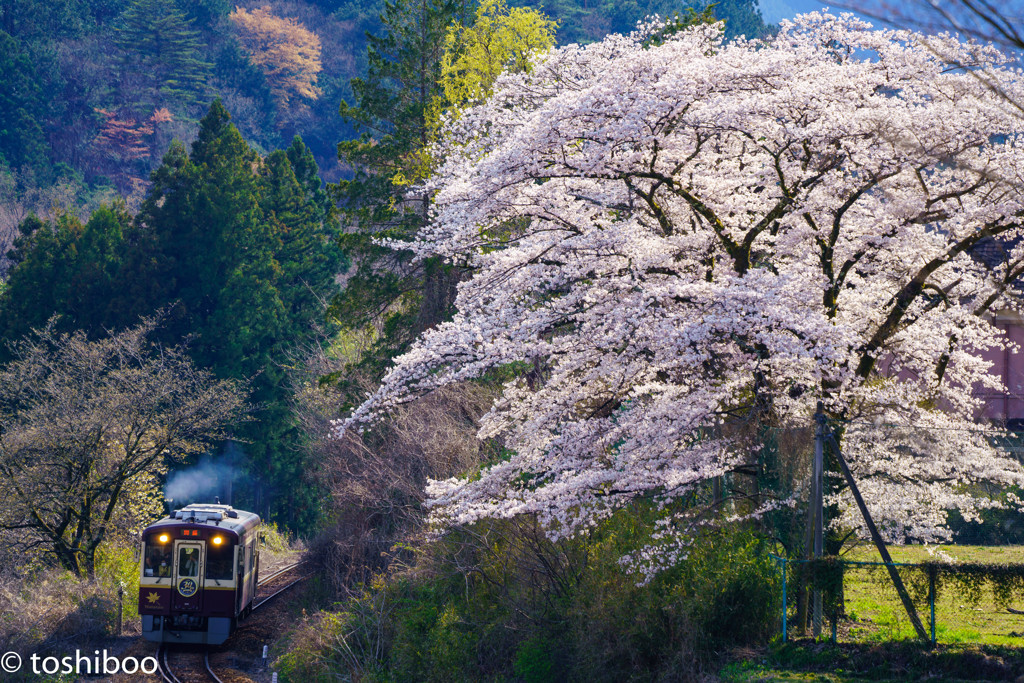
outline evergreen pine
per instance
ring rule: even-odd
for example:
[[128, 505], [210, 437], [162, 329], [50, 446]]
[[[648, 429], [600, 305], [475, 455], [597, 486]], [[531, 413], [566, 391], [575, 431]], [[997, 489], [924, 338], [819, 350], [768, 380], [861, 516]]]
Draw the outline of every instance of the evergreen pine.
[[[283, 369], [291, 347], [310, 335], [311, 321], [323, 317], [319, 302], [329, 295], [335, 273], [335, 249], [329, 238], [330, 218], [308, 150], [298, 139], [288, 151], [274, 152], [264, 161], [245, 143], [222, 103], [217, 99], [201, 122], [199, 133], [188, 156], [181, 145], [173, 145], [160, 168], [152, 175], [153, 185], [136, 220], [138, 231], [129, 269], [135, 282], [126, 282], [123, 289], [133, 298], [144, 292], [146, 283], [155, 283], [149, 294], [133, 300], [140, 313], [170, 307], [163, 333], [173, 342], [193, 335], [191, 353], [197, 364], [212, 369], [218, 377], [247, 380], [253, 403], [260, 407], [253, 420], [237, 429], [254, 487], [238, 501], [291, 524], [303, 523], [302, 512], [316, 509], [315, 490], [302, 485], [303, 467]], [[299, 160], [302, 184], [292, 168], [289, 152]]]
[[12, 168], [28, 167], [45, 179], [50, 176], [47, 149], [43, 126], [44, 117], [46, 113], [43, 94], [33, 61], [13, 38], [0, 30], [0, 167], [6, 165]]
[[203, 101], [210, 73], [210, 64], [203, 59], [200, 47], [199, 35], [190, 21], [173, 0], [135, 0], [123, 16], [117, 32], [116, 43], [124, 52], [124, 87], [131, 91], [129, 99], [136, 109], [149, 111], [163, 107], [175, 110], [186, 110], [192, 104]]
[[[94, 339], [103, 336], [108, 328], [121, 322], [109, 305], [119, 282], [126, 235], [129, 231], [131, 218], [123, 203], [98, 208], [84, 226], [74, 215], [64, 214], [49, 222], [30, 215], [19, 227], [19, 234], [10, 255], [14, 263], [5, 286], [0, 293], [0, 339], [12, 341], [44, 326], [53, 315], [60, 315], [56, 329], [63, 331], [81, 330]], [[7, 359], [8, 347], [1, 345], [0, 358]]]
[[351, 80], [356, 104], [341, 103], [341, 117], [361, 128], [361, 138], [339, 143], [339, 158], [353, 169], [354, 177], [331, 188], [341, 207], [345, 230], [339, 242], [356, 269], [347, 280], [345, 291], [331, 302], [331, 316], [347, 326], [358, 326], [374, 320], [382, 323], [385, 333], [376, 352], [366, 359], [378, 372], [391, 356], [405, 348], [418, 333], [444, 319], [454, 293], [455, 275], [436, 261], [412, 265], [407, 255], [377, 246], [373, 241], [378, 238], [408, 238], [425, 223], [429, 207], [429, 197], [409, 192], [409, 185], [429, 171], [425, 151], [430, 139], [430, 109], [443, 94], [440, 84], [441, 64], [448, 27], [455, 21], [467, 22], [471, 17], [467, 4], [459, 0], [395, 0], [387, 3], [380, 17], [384, 32], [379, 36], [368, 35], [368, 76]]

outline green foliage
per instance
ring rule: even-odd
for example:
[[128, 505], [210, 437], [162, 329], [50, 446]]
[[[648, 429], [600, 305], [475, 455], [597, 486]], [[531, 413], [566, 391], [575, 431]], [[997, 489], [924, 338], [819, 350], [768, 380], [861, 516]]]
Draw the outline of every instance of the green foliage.
[[[14, 41], [0, 49], [0, 64], [11, 66], [0, 71], [0, 132], [0, 158], [15, 171], [31, 162], [39, 184], [47, 190], [56, 180], [50, 159], [74, 168], [92, 188], [112, 182], [120, 193], [141, 200], [148, 173], [158, 165], [172, 138], [192, 139], [201, 110], [214, 94], [221, 95], [238, 115], [246, 137], [268, 150], [284, 146], [301, 129], [318, 159], [331, 161], [336, 141], [348, 133], [337, 118], [338, 84], [344, 84], [359, 70], [360, 31], [313, 9], [305, 3], [274, 5], [288, 14], [298, 14], [337, 53], [326, 63], [334, 71], [325, 92], [333, 101], [312, 110], [301, 104], [278, 111], [263, 73], [243, 55], [226, 15], [237, 4], [219, 0], [56, 0], [13, 0], [0, 4], [0, 30]], [[102, 134], [102, 111], [116, 115], [120, 122], [149, 131], [142, 147]], [[129, 165], [121, 161], [134, 146]], [[158, 111], [158, 126], [149, 118]], [[333, 178], [340, 170], [331, 168]]]
[[[1012, 501], [1012, 497], [1021, 497], [1024, 493], [1020, 486], [1010, 486], [992, 496], [997, 505], [979, 510], [979, 520], [966, 521], [957, 509], [948, 511], [948, 525], [953, 534], [953, 541], [958, 544], [977, 544], [995, 546], [1018, 545], [1024, 543], [1024, 515]], [[1024, 447], [1024, 435], [1015, 434], [996, 446], [1003, 448], [1014, 449]]]
[[716, 19], [725, 21], [726, 39], [733, 39], [742, 35], [748, 38], [761, 38], [773, 29], [764, 23], [758, 3], [750, 0], [718, 0], [714, 2], [699, 2], [695, 4], [695, 9], [699, 11], [710, 9], [713, 13]]
[[690, 556], [670, 571], [641, 586], [637, 576], [626, 572], [618, 560], [623, 551], [634, 550], [649, 539], [653, 510], [639, 504], [601, 524], [589, 537], [554, 543], [545, 540], [538, 526], [528, 519], [493, 522], [458, 531], [423, 549], [411, 571], [378, 580], [292, 636], [288, 653], [275, 663], [288, 680], [325, 680], [330, 675], [388, 681], [487, 681], [491, 680], [576, 681], [680, 680], [712, 664], [725, 648], [765, 641], [774, 631], [777, 612], [778, 576], [761, 540], [749, 532], [709, 535], [696, 543]]
[[124, 0], [114, 0], [108, 2], [73, 0], [5, 0], [0, 6], [0, 30], [18, 38], [30, 40], [63, 36], [77, 36], [91, 23], [105, 14], [105, 8], [115, 8]]
[[554, 683], [559, 679], [555, 676], [556, 668], [551, 655], [556, 646], [545, 635], [536, 635], [524, 640], [516, 650], [513, 668], [515, 675], [523, 679], [527, 683]]
[[0, 30], [0, 165], [6, 164], [11, 167], [28, 167], [45, 176], [50, 175], [46, 164], [48, 157], [43, 126], [46, 112], [42, 90], [33, 60], [10, 35]]
[[263, 546], [271, 552], [278, 553], [285, 553], [291, 550], [291, 543], [287, 535], [281, 531], [280, 527], [276, 523], [270, 522], [262, 524], [261, 531], [261, 537]]
[[288, 390], [283, 367], [287, 349], [311, 337], [310, 321], [320, 317], [320, 300], [329, 294], [340, 262], [333, 247], [334, 215], [318, 182], [316, 163], [298, 137], [287, 151], [274, 152], [263, 160], [245, 143], [222, 103], [216, 100], [203, 120], [189, 156], [181, 146], [174, 146], [153, 176], [153, 186], [136, 220], [141, 232], [128, 259], [134, 267], [122, 290], [135, 299], [124, 307], [137, 313], [172, 307], [165, 334], [174, 340], [193, 335], [192, 356], [221, 377], [250, 380], [253, 401], [262, 407], [256, 420], [238, 431], [258, 486], [247, 502], [293, 526], [308, 524], [315, 511], [315, 489], [298, 485], [304, 477], [297, 432], [288, 407]]
[[[92, 337], [102, 335], [106, 327], [114, 322], [115, 313], [109, 306], [116, 292], [126, 234], [130, 232], [130, 217], [123, 203], [99, 208], [84, 226], [76, 217], [64, 214], [51, 223], [30, 215], [20, 226], [12, 254], [14, 263], [5, 288], [0, 294], [0, 339], [14, 340], [43, 325], [57, 312], [63, 316], [57, 327], [65, 331], [84, 330]], [[6, 358], [5, 349], [0, 352], [0, 358]]]
[[637, 661], [665, 672], [664, 678], [680, 678], [715, 657], [723, 648], [764, 642], [774, 633], [779, 597], [778, 573], [769, 557], [765, 541], [749, 531], [714, 533], [697, 539], [688, 557], [674, 568], [642, 587], [635, 584], [638, 577], [613, 570], [619, 557], [645, 543], [654, 524], [651, 511], [640, 508], [616, 516], [601, 534], [599, 560], [588, 565], [580, 595], [585, 597], [583, 616], [577, 627], [579, 660], [572, 669], [579, 680], [628, 680]]
[[425, 151], [431, 137], [430, 111], [443, 96], [440, 80], [448, 28], [455, 21], [465, 23], [470, 12], [464, 0], [398, 0], [386, 3], [381, 17], [382, 35], [368, 35], [367, 76], [351, 80], [354, 104], [341, 103], [341, 118], [357, 127], [361, 137], [338, 143], [339, 158], [353, 170], [353, 177], [330, 188], [350, 229], [339, 238], [339, 245], [354, 266], [343, 292], [332, 301], [328, 314], [343, 326], [358, 329], [374, 321], [381, 330], [375, 350], [365, 356], [361, 366], [372, 376], [379, 376], [392, 357], [406, 348], [421, 331], [442, 321], [448, 313], [454, 295], [455, 273], [435, 260], [413, 265], [408, 254], [381, 247], [373, 241], [382, 238], [408, 239], [424, 224], [429, 208], [428, 196], [409, 192], [408, 184], [421, 180], [430, 168]]
[[536, 53], [545, 51], [554, 45], [557, 25], [540, 12], [523, 8], [509, 8], [503, 0], [483, 0], [476, 12], [472, 25], [466, 26], [456, 22], [448, 28], [441, 64], [440, 82], [445, 99], [435, 104], [436, 109], [457, 112], [469, 105], [485, 100], [490, 94], [494, 82], [503, 71], [520, 72], [528, 70], [531, 57]]
[[181, 109], [203, 101], [211, 66], [201, 56], [199, 35], [189, 19], [173, 0], [135, 0], [122, 17], [117, 32], [117, 44], [125, 53], [123, 79], [141, 79], [140, 83], [131, 83], [131, 90], [134, 94], [133, 108], [148, 113], [155, 108], [167, 107]]
[[226, 40], [215, 60], [214, 70], [226, 85], [237, 90], [240, 95], [252, 101], [263, 123], [259, 128], [263, 134], [259, 139], [267, 139], [267, 132], [273, 131], [276, 125], [276, 105], [265, 74], [258, 66], [254, 65], [244, 53], [237, 39]]
[[353, 79], [351, 83], [355, 104], [341, 103], [340, 116], [362, 127], [362, 135], [358, 140], [344, 141], [338, 145], [339, 157], [354, 169], [355, 179], [337, 185], [336, 192], [361, 226], [379, 231], [383, 226], [409, 228], [417, 227], [424, 218], [421, 207], [402, 207], [403, 189], [392, 184], [392, 179], [399, 176], [411, 179], [422, 177], [416, 170], [419, 164], [418, 155], [429, 141], [428, 111], [431, 105], [441, 94], [441, 59], [445, 50], [448, 27], [453, 22], [467, 20], [468, 6], [459, 0], [397, 0], [387, 3], [380, 17], [383, 35], [368, 37], [368, 67], [366, 77]]
[[245, 142], [219, 100], [204, 119], [190, 155], [180, 143], [173, 145], [153, 177], [153, 186], [134, 221], [122, 203], [96, 211], [85, 225], [69, 214], [48, 222], [32, 217], [23, 222], [13, 255], [14, 265], [0, 299], [0, 335], [9, 342], [59, 314], [58, 330], [81, 330], [94, 337], [133, 324], [141, 317], [166, 309], [168, 313], [159, 335], [171, 345], [191, 338], [190, 353], [198, 365], [212, 369], [219, 377], [248, 381], [259, 418], [238, 430], [257, 486], [240, 500], [294, 527], [310, 524], [318, 512], [316, 487], [302, 485], [307, 479], [300, 436], [289, 409], [290, 393], [283, 373], [292, 348], [311, 339], [311, 323], [322, 318], [322, 300], [330, 296], [341, 262], [333, 240], [337, 221], [310, 151], [297, 136], [287, 150], [276, 151], [263, 160]]
[[[101, 545], [97, 553], [96, 564], [96, 579], [111, 592], [115, 594], [119, 586], [124, 591], [123, 598], [124, 619], [138, 618], [138, 596], [140, 573], [139, 567], [140, 561], [137, 556], [137, 549], [110, 545]], [[116, 621], [116, 613], [110, 616]]]

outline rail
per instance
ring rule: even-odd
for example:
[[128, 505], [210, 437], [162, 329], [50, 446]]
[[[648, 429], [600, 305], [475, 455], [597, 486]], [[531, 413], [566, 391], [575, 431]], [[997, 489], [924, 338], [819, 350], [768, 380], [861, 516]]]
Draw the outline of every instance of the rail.
[[206, 669], [207, 674], [213, 679], [214, 683], [223, 683], [221, 679], [215, 674], [210, 664], [209, 657], [209, 650], [204, 653], [204, 665]]
[[[166, 644], [162, 644], [158, 651], [158, 673], [164, 683], [185, 683], [175, 673], [170, 664], [170, 647]], [[305, 575], [288, 582], [269, 595], [261, 598], [252, 605], [252, 612], [258, 609], [297, 584], [306, 579], [309, 575]], [[258, 587], [264, 587], [279, 577], [305, 564], [306, 560], [300, 560], [276, 571], [259, 581]], [[223, 683], [222, 679], [216, 674], [210, 662], [208, 649], [203, 651], [203, 665], [207, 676], [215, 683]]]
[[305, 563], [307, 560], [299, 560], [299, 561], [278, 570], [268, 576], [265, 577], [260, 580], [258, 585], [261, 586], [273, 580], [278, 576], [287, 572]]
[[169, 664], [168, 650], [167, 646], [162, 644], [158, 651], [158, 672], [160, 676], [165, 683], [182, 683], [173, 672]]
[[[162, 645], [159, 650], [158, 655], [158, 672], [162, 680], [166, 683], [184, 683], [182, 679], [172, 670], [170, 663], [170, 648], [166, 645]], [[205, 670], [205, 674], [215, 683], [223, 683], [223, 681], [215, 672], [210, 662], [208, 650], [203, 650], [203, 666]]]

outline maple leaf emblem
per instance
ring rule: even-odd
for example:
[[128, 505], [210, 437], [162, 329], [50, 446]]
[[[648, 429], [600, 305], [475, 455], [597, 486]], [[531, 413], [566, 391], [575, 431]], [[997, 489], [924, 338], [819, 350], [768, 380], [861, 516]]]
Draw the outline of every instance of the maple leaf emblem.
[[160, 597], [158, 592], [154, 591], [150, 591], [145, 598], [150, 605], [154, 605], [159, 602]]

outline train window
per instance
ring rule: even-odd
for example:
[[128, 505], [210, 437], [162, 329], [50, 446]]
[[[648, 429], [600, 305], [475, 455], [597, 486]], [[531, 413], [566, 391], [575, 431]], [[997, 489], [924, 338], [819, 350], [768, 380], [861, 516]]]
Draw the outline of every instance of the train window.
[[160, 534], [153, 534], [146, 540], [146, 546], [143, 575], [147, 577], [169, 577], [172, 558], [172, 551], [169, 543], [160, 543]]
[[178, 577], [196, 577], [198, 574], [199, 560], [199, 554], [197, 548], [189, 546], [180, 548], [178, 562]]
[[232, 567], [234, 556], [234, 545], [223, 541], [219, 544], [210, 542], [207, 543], [207, 559], [206, 578], [209, 580], [230, 580], [232, 577]]

